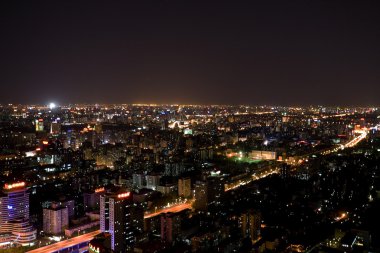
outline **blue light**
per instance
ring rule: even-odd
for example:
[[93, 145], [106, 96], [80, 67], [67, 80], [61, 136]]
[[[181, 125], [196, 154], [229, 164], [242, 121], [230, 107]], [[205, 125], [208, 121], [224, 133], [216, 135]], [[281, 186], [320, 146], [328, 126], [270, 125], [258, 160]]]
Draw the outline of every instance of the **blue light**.
[[9, 205], [6, 207], [10, 210], [14, 208], [13, 207]]

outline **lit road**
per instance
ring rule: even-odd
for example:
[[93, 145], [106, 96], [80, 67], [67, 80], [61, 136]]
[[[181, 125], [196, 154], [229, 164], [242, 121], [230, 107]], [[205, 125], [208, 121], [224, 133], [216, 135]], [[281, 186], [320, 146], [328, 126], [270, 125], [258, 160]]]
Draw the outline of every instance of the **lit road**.
[[182, 211], [186, 209], [191, 209], [191, 203], [183, 203], [175, 205], [174, 205], [170, 207], [162, 209], [153, 213], [143, 215], [145, 219], [150, 218], [151, 218], [160, 214], [170, 212], [178, 212]]
[[356, 114], [354, 113], [341, 113], [343, 114], [328, 115], [322, 116], [323, 119], [338, 117], [344, 117]]
[[59, 242], [33, 250], [26, 252], [29, 253], [49, 253], [64, 249], [84, 242], [89, 241], [95, 237], [93, 236], [95, 236], [100, 233], [100, 230], [88, 233]]
[[367, 137], [368, 132], [367, 129], [361, 129], [359, 130], [355, 130], [355, 133], [360, 135], [358, 135], [351, 140], [344, 144], [339, 147], [334, 147], [336, 148], [331, 149], [321, 152], [322, 155], [326, 155], [331, 153], [336, 152], [345, 148], [351, 148], [355, 146], [360, 142]]
[[242, 186], [250, 183], [256, 180], [258, 180], [266, 177], [273, 174], [277, 174], [281, 171], [280, 170], [279, 168], [274, 168], [270, 167], [260, 172], [254, 174], [248, 179], [236, 181], [236, 182], [225, 185], [225, 192], [238, 188]]

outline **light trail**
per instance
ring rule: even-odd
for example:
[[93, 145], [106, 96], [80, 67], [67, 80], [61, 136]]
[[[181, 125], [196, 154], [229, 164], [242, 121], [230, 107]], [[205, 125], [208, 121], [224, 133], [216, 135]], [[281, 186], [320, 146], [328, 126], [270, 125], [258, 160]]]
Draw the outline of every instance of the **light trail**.
[[361, 129], [359, 130], [355, 130], [354, 132], [358, 134], [360, 134], [359, 135], [353, 138], [353, 139], [346, 143], [338, 147], [336, 147], [332, 149], [326, 150], [320, 153], [323, 155], [327, 155], [338, 151], [347, 148], [351, 148], [355, 146], [360, 142], [367, 137], [368, 131], [367, 129]]
[[273, 168], [262, 171], [256, 174], [253, 174], [250, 179], [242, 180], [240, 180], [234, 183], [231, 183], [227, 185], [225, 185], [225, 192], [236, 189], [240, 187], [248, 184], [252, 182], [266, 177], [273, 174], [277, 174], [281, 171], [280, 170], [279, 168]]
[[186, 209], [191, 209], [191, 203], [183, 203], [176, 205], [166, 208], [160, 210], [153, 213], [143, 215], [145, 219], [151, 218], [155, 216], [159, 215], [163, 213], [174, 212], [178, 212], [182, 211]]
[[38, 248], [34, 250], [29, 251], [26, 253], [49, 253], [58, 251], [67, 248], [77, 245], [84, 242], [92, 240], [97, 234], [102, 233], [100, 232], [102, 231], [99, 230], [88, 233], [72, 238], [59, 242], [46, 246]]

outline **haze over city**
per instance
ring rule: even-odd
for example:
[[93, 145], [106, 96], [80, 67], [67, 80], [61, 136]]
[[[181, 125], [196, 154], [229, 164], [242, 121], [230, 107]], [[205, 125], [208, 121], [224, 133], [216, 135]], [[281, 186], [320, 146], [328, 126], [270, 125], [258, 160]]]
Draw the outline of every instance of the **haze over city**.
[[23, 2], [5, 1], [1, 3], [0, 28], [2, 32], [0, 64], [2, 68], [0, 79], [1, 86], [8, 91], [0, 93], [0, 103], [34, 103], [43, 104], [53, 100], [59, 104], [76, 103], [178, 103], [182, 104], [319, 105], [379, 105], [378, 95], [380, 91], [379, 78], [380, 39], [378, 26], [380, 22], [378, 1], [171, 1], [154, 1], [69, 1], [59, 2], [43, 1]]

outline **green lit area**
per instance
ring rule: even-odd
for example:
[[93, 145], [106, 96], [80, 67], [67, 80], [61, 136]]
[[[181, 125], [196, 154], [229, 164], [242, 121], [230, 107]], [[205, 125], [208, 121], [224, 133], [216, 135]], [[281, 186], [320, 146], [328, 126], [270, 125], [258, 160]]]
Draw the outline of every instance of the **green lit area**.
[[228, 158], [231, 160], [235, 162], [243, 163], [247, 163], [251, 164], [254, 163], [258, 163], [262, 161], [263, 160], [257, 160], [246, 157], [231, 157], [233, 158]]

